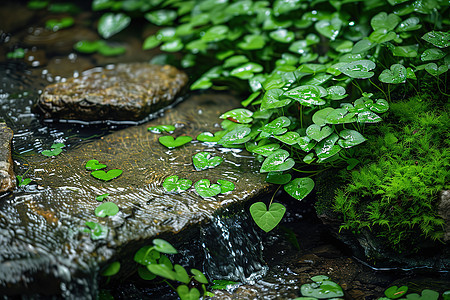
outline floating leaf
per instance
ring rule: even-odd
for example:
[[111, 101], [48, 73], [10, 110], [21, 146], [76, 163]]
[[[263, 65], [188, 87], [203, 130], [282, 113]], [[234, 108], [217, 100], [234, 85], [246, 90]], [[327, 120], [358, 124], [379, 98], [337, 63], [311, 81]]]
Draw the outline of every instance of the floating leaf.
[[395, 84], [404, 83], [406, 80], [406, 69], [403, 65], [399, 64], [395, 64], [390, 67], [390, 70], [387, 69], [383, 70], [379, 77], [380, 82]]
[[172, 149], [178, 147], [179, 147], [192, 141], [193, 139], [192, 137], [188, 136], [180, 136], [175, 139], [171, 136], [163, 136], [159, 138], [159, 142], [166, 147], [170, 149]]
[[291, 181], [292, 176], [290, 175], [292, 174], [284, 174], [280, 172], [269, 172], [266, 176], [266, 177], [265, 181], [269, 183], [278, 184], [285, 184]]
[[119, 207], [114, 203], [112, 202], [105, 202], [101, 204], [95, 209], [95, 215], [99, 217], [103, 217], [112, 216], [116, 215], [119, 211]]
[[98, 160], [93, 159], [91, 160], [90, 160], [86, 163], [85, 168], [88, 170], [99, 170], [103, 169], [107, 167], [105, 164], [100, 164]]
[[185, 191], [191, 187], [192, 183], [192, 181], [187, 179], [182, 179], [177, 176], [177, 175], [173, 175], [166, 178], [163, 183], [163, 187], [166, 191], [171, 192], [180, 192]]
[[218, 184], [211, 184], [209, 180], [207, 179], [201, 179], [194, 184], [194, 186], [198, 194], [202, 197], [206, 198], [215, 196], [221, 193], [221, 186]]
[[423, 39], [428, 42], [439, 48], [445, 48], [449, 46], [450, 44], [450, 34], [449, 32], [437, 31], [430, 31], [422, 36], [422, 40]]
[[93, 177], [104, 181], [108, 181], [116, 178], [120, 176], [123, 172], [122, 170], [118, 169], [112, 169], [107, 172], [100, 170], [94, 171], [90, 173]]
[[204, 142], [214, 143], [217, 142], [225, 135], [226, 131], [219, 131], [213, 134], [209, 132], [204, 132], [198, 135], [196, 139], [199, 141]]
[[369, 72], [376, 67], [375, 63], [369, 60], [357, 60], [359, 61], [354, 61], [347, 64], [343, 66], [338, 68], [341, 72], [350, 77], [364, 79], [372, 77], [374, 74], [374, 72]]
[[209, 169], [207, 168], [214, 168], [219, 165], [223, 162], [223, 158], [218, 156], [212, 156], [210, 153], [206, 152], [199, 152], [193, 156], [193, 163], [197, 171]]
[[339, 134], [341, 138], [337, 143], [343, 148], [349, 148], [357, 145], [362, 143], [367, 140], [359, 133], [360, 132], [354, 130], [344, 129]]
[[314, 186], [314, 181], [310, 178], [307, 177], [303, 178], [297, 178], [293, 180], [284, 186], [284, 190], [290, 195], [296, 199], [298, 200], [302, 200], [303, 199], [313, 190]]
[[261, 173], [277, 171], [285, 171], [290, 169], [295, 165], [295, 161], [291, 158], [289, 158], [289, 153], [285, 150], [280, 149], [278, 150], [277, 150], [266, 158], [263, 163], [260, 170]]
[[153, 239], [152, 243], [153, 242], [155, 250], [156, 250], [162, 253], [169, 254], [177, 254], [178, 252], [170, 243], [162, 239]]
[[408, 290], [408, 287], [406, 286], [396, 287], [398, 286], [392, 286], [387, 289], [384, 292], [386, 296], [387, 297], [391, 299], [396, 299], [401, 297], [405, 295]]
[[325, 276], [316, 276], [310, 279], [314, 279], [315, 283], [309, 284], [305, 284], [301, 286], [301, 292], [302, 296], [307, 297], [313, 297], [321, 299], [330, 298], [339, 298], [344, 296], [344, 293], [341, 287], [336, 283], [330, 280]]
[[59, 155], [62, 151], [62, 149], [60, 148], [55, 148], [51, 150], [45, 150], [41, 152], [42, 155], [50, 157]]
[[110, 264], [102, 271], [101, 275], [104, 276], [112, 276], [116, 275], [119, 271], [121, 266], [120, 262], [116, 261]]
[[98, 201], [101, 202], [107, 198], [110, 194], [108, 193], [104, 193], [106, 194], [99, 195], [95, 198], [97, 202]]
[[257, 225], [259, 227], [266, 232], [270, 231], [277, 226], [285, 214], [286, 208], [282, 205], [278, 203], [272, 203], [267, 211], [266, 205], [262, 202], [258, 202], [251, 205], [250, 209], [250, 213], [253, 219]]
[[333, 133], [333, 129], [331, 127], [327, 126], [322, 127], [316, 124], [312, 124], [306, 129], [306, 133], [308, 137], [317, 141], [318, 142], [319, 142]]
[[263, 111], [264, 110], [276, 108], [283, 107], [291, 103], [292, 100], [291, 100], [285, 96], [284, 95], [284, 91], [280, 89], [272, 89], [270, 90], [269, 90], [264, 94], [260, 109]]
[[221, 179], [217, 180], [217, 181], [220, 186], [222, 195], [223, 194], [232, 191], [236, 188], [235, 187], [234, 183], [231, 182], [226, 180], [219, 180]]
[[116, 13], [118, 14], [110, 13], [106, 13], [99, 19], [98, 26], [98, 31], [101, 36], [106, 39], [121, 31], [129, 25], [131, 18], [123, 13]]
[[163, 132], [171, 132], [175, 130], [176, 128], [175, 126], [171, 125], [158, 125], [156, 126], [151, 126], [147, 128], [147, 130], [153, 133], [157, 133], [159, 134]]
[[219, 118], [224, 119], [230, 119], [230, 120], [238, 123], [242, 123], [247, 124], [245, 123], [250, 123], [254, 120], [252, 118], [253, 112], [247, 109], [240, 108], [238, 109], [234, 109], [227, 112], [221, 115]]
[[90, 228], [91, 238], [93, 240], [103, 239], [107, 237], [109, 229], [107, 227], [97, 223], [93, 222], [85, 222], [85, 225]]

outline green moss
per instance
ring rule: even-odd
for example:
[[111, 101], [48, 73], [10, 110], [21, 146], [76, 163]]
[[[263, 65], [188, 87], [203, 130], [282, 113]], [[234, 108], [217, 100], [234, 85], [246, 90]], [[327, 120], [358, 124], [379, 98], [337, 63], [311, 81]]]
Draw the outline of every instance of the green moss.
[[[449, 146], [449, 115], [445, 104], [429, 95], [416, 96], [404, 101], [392, 103], [389, 113], [384, 116], [386, 121], [376, 127], [371, 127], [365, 132], [368, 142], [357, 150], [356, 156], [362, 161], [360, 169], [351, 172], [341, 171], [341, 178], [347, 183], [336, 191], [332, 210], [343, 218], [341, 228], [356, 231], [366, 227], [387, 242], [386, 246], [398, 251], [406, 249], [418, 249], [419, 244], [428, 240], [437, 241], [442, 237], [444, 220], [438, 216], [436, 207], [439, 191], [449, 188], [449, 167], [450, 163]], [[324, 206], [323, 201], [319, 206]]]

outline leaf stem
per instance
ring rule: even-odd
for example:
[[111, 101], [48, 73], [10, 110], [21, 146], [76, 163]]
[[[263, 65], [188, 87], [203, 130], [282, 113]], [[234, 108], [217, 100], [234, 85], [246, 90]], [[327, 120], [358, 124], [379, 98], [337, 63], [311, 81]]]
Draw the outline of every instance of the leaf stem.
[[270, 207], [273, 201], [275, 196], [280, 188], [281, 188], [282, 185], [279, 185], [277, 189], [272, 196], [269, 204], [268, 209], [270, 209]]

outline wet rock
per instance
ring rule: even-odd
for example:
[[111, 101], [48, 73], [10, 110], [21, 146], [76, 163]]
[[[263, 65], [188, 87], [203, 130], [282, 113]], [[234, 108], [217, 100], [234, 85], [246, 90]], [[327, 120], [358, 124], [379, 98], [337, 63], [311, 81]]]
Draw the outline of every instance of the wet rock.
[[13, 169], [13, 163], [11, 155], [11, 144], [13, 136], [13, 133], [11, 129], [7, 127], [5, 123], [0, 123], [0, 193], [8, 192], [14, 189], [16, 185], [15, 175]]
[[[0, 291], [11, 294], [44, 292], [48, 281], [59, 287], [63, 296], [75, 298], [81, 295], [86, 300], [96, 293], [97, 275], [101, 267], [114, 260], [122, 261], [121, 277], [136, 269], [132, 261], [133, 255], [141, 246], [149, 244], [154, 237], [164, 238], [176, 245], [198, 239], [200, 235], [198, 223], [207, 223], [218, 210], [239, 206], [273, 189], [259, 172], [260, 164], [248, 153], [239, 149], [227, 150], [195, 141], [178, 148], [170, 150], [158, 143], [159, 135], [148, 131], [146, 127], [173, 123], [177, 128], [171, 136], [188, 135], [194, 137], [205, 131], [218, 131], [219, 115], [225, 111], [239, 106], [239, 101], [229, 96], [217, 94], [204, 94], [188, 99], [174, 108], [167, 111], [164, 116], [145, 125], [130, 127], [99, 139], [67, 150], [53, 159], [39, 155], [28, 157], [31, 167], [30, 176], [42, 188], [14, 194], [4, 200], [0, 210]], [[236, 187], [234, 191], [208, 198], [201, 198], [193, 188], [179, 194], [166, 192], [161, 185], [170, 174], [196, 181], [206, 178], [215, 183], [219, 178], [234, 182]], [[123, 175], [106, 183], [94, 178], [85, 167], [86, 162], [95, 159], [107, 165], [107, 170], [122, 169]], [[197, 172], [192, 165], [192, 155], [200, 151], [206, 151], [216, 156], [220, 156], [225, 160], [217, 168]], [[105, 192], [110, 194], [107, 200], [116, 203], [120, 210], [116, 216], [104, 218], [96, 217], [93, 210], [100, 204], [94, 199]], [[96, 222], [108, 228], [107, 238], [95, 240], [86, 231], [86, 221]], [[8, 276], [12, 271], [18, 275], [14, 277]], [[25, 287], [37, 287], [33, 291]]]
[[2, 32], [11, 33], [24, 27], [28, 24], [35, 14], [35, 12], [28, 9], [22, 5], [18, 3], [4, 3], [3, 1], [0, 11], [0, 33]]
[[114, 120], [120, 121], [127, 120], [140, 120], [161, 108], [166, 106], [174, 101], [177, 95], [186, 83], [188, 79], [186, 74], [169, 65], [162, 66], [143, 63], [135, 63], [131, 64], [119, 64], [110, 68], [96, 68], [83, 72], [81, 76], [76, 78], [72, 77], [63, 82], [50, 85], [45, 88], [34, 110], [43, 114], [45, 118], [81, 120], [85, 121]]
[[445, 190], [441, 192], [440, 196], [440, 200], [438, 204], [438, 212], [439, 216], [443, 218], [445, 220], [445, 224], [443, 241], [445, 242], [449, 242], [450, 240], [450, 190]]

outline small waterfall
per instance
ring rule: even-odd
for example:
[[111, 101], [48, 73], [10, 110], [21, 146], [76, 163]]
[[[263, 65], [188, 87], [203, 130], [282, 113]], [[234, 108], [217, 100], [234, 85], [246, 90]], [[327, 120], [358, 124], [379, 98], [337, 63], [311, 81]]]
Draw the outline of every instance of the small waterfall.
[[204, 269], [211, 279], [216, 279], [236, 281], [251, 284], [265, 275], [268, 269], [263, 259], [263, 246], [260, 237], [255, 229], [255, 225], [246, 211], [242, 211], [228, 216], [226, 212], [215, 216], [208, 225], [201, 229], [201, 237], [202, 247], [205, 254]]

